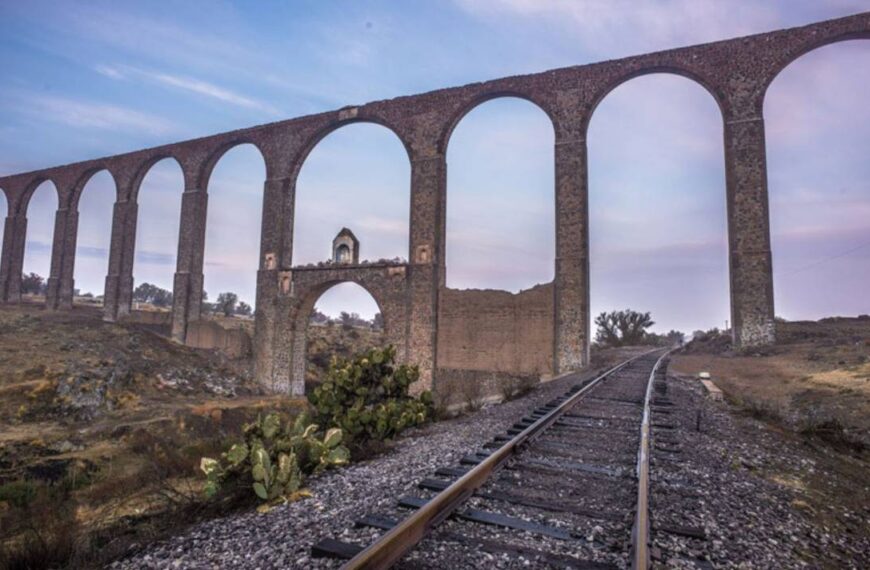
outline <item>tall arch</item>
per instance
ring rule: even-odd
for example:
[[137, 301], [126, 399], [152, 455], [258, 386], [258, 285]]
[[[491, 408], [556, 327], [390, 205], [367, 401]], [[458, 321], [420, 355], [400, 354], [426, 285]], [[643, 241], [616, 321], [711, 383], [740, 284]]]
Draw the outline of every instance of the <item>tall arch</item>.
[[[19, 206], [27, 218], [27, 224], [22, 271], [25, 276], [34, 273], [43, 278], [46, 288], [48, 278], [50, 274], [53, 239], [56, 214], [60, 201], [57, 189], [51, 181], [46, 180], [32, 186], [25, 196], [23, 203]], [[40, 298], [46, 294], [44, 290], [35, 295]], [[27, 294], [28, 290], [22, 288], [22, 293]]]
[[602, 100], [590, 122], [588, 132], [589, 160], [590, 292], [592, 318], [600, 312], [627, 308], [651, 312], [658, 331], [674, 329], [690, 332], [698, 328], [723, 327], [729, 318], [729, 287], [727, 225], [721, 105], [690, 78], [672, 72], [653, 75], [646, 73], [621, 83]]
[[870, 41], [851, 41], [832, 45], [828, 42], [811, 50], [804, 50], [777, 74], [765, 93], [764, 110], [766, 128], [775, 301], [778, 315], [787, 319], [816, 319], [828, 316], [870, 314], [870, 296], [865, 285], [870, 278], [870, 183], [870, 113], [864, 95], [870, 87]]
[[361, 260], [407, 258], [409, 247], [410, 185], [411, 176], [409, 156], [404, 142], [388, 127], [377, 123], [365, 121], [344, 124], [321, 135], [300, 164], [296, 181], [292, 257], [294, 265], [303, 265], [325, 261], [330, 258], [332, 240], [343, 227], [349, 227], [360, 240]]
[[172, 293], [179, 228], [181, 206], [181, 197], [184, 190], [184, 175], [178, 162], [173, 158], [165, 158], [149, 165], [141, 174], [140, 182], [134, 186], [134, 199], [137, 204], [137, 220], [133, 266], [134, 288], [134, 303], [156, 302], [160, 309], [168, 309], [171, 304], [167, 299], [144, 295], [141, 289], [135, 294], [136, 288], [144, 284], [149, 284]]
[[116, 183], [110, 172], [104, 169], [90, 175], [70, 207], [78, 212], [78, 216], [74, 271], [74, 284], [82, 295], [90, 295], [89, 299], [82, 299], [83, 302], [93, 302], [93, 298], [102, 297], [109, 263], [109, 251], [111, 240], [113, 208], [117, 193]]
[[484, 99], [465, 112], [450, 133], [446, 148], [447, 164], [446, 233], [446, 284], [453, 288], [503, 289], [513, 292], [553, 280], [555, 252], [554, 165], [554, 131], [552, 119], [541, 107], [527, 99], [513, 96]]
[[259, 149], [251, 143], [242, 143], [225, 150], [215, 162], [207, 178], [208, 201], [203, 269], [204, 288], [213, 302], [221, 292], [235, 293], [240, 301], [250, 306], [255, 305], [257, 273], [259, 266], [260, 240], [264, 182], [266, 178], [265, 162]]

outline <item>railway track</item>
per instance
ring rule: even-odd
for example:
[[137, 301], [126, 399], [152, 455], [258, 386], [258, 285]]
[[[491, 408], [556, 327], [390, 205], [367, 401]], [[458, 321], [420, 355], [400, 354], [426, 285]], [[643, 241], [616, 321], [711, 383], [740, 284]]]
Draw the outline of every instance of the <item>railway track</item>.
[[312, 548], [313, 556], [345, 559], [342, 568], [536, 568], [648, 568], [650, 563], [649, 468], [651, 431], [655, 429], [657, 450], [660, 437], [667, 450], [670, 406], [664, 381], [667, 361], [666, 350], [654, 350], [629, 360], [592, 379], [577, 383], [561, 396], [536, 409], [456, 465], [441, 467], [429, 478], [419, 481], [417, 495], [399, 497], [393, 512], [371, 513], [356, 521], [356, 528], [342, 535], [356, 539], [352, 542], [326, 537]]

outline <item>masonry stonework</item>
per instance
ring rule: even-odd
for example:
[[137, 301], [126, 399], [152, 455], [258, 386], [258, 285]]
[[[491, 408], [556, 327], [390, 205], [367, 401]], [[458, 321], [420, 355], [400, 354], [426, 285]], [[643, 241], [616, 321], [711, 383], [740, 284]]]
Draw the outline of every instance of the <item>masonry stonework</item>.
[[[253, 349], [258, 380], [272, 389], [301, 394], [300, 367], [304, 367], [305, 316], [321, 293], [338, 282], [355, 281], [368, 289], [382, 307], [390, 339], [398, 345], [403, 359], [420, 364], [423, 376], [416, 390], [432, 386], [442, 364], [507, 367], [492, 355], [513, 342], [495, 333], [492, 324], [500, 321], [513, 331], [519, 321], [538, 332], [530, 341], [542, 354], [511, 360], [513, 372], [547, 365], [553, 373], [585, 366], [590, 342], [588, 204], [586, 133], [594, 109], [615, 87], [638, 76], [654, 73], [675, 73], [699, 83], [712, 95], [722, 112], [725, 152], [733, 338], [738, 347], [772, 343], [775, 335], [763, 110], [766, 89], [783, 68], [808, 51], [839, 41], [870, 38], [869, 12], [791, 29], [522, 76], [510, 77], [356, 106], [129, 153], [0, 178], [8, 206], [0, 263], [0, 302], [20, 302], [29, 198], [42, 182], [51, 181], [59, 193], [47, 301], [49, 309], [71, 308], [79, 195], [92, 174], [106, 169], [114, 178], [117, 192], [106, 281], [104, 319], [115, 320], [131, 312], [138, 189], [149, 168], [163, 158], [174, 158], [181, 167], [185, 180], [174, 290], [172, 337], [184, 342], [191, 323], [198, 321], [203, 279], [203, 252], [210, 173], [223, 154], [238, 144], [252, 144], [260, 151], [266, 165]], [[506, 297], [445, 289], [446, 150], [453, 129], [472, 108], [492, 98], [516, 96], [538, 105], [554, 123], [556, 237], [555, 270], [549, 315], [544, 302], [513, 299], [515, 316], [510, 318]], [[326, 134], [353, 122], [372, 122], [392, 130], [405, 146], [411, 166], [409, 252], [400, 277], [395, 267], [355, 265], [328, 269], [294, 268], [292, 254], [296, 178], [308, 153]], [[482, 306], [493, 319], [460, 315], [456, 309], [469, 304]], [[480, 346], [484, 355], [476, 357], [461, 346]], [[470, 378], [493, 371], [473, 369], [465, 375]]]

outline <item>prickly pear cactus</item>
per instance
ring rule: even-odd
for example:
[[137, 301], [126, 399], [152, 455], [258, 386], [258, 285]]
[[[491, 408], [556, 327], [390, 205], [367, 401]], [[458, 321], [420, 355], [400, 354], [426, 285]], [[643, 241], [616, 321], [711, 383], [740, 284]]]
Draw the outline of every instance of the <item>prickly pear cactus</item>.
[[317, 413], [318, 423], [339, 428], [355, 446], [370, 440], [389, 440], [406, 428], [422, 424], [431, 418], [433, 409], [431, 393], [425, 392], [417, 399], [410, 396], [408, 392], [411, 385], [420, 378], [417, 366], [395, 365], [396, 348], [391, 345], [381, 349], [371, 349], [349, 360], [333, 359], [326, 380], [312, 392], [309, 398]]
[[206, 477], [205, 493], [209, 496], [216, 495], [222, 484], [231, 479], [248, 478], [252, 489], [260, 500], [270, 504], [298, 496], [305, 475], [348, 464], [350, 452], [342, 445], [343, 435], [342, 430], [334, 427], [321, 436], [318, 425], [311, 423], [307, 414], [300, 414], [292, 424], [282, 422], [279, 414], [271, 413], [245, 426], [243, 432], [245, 440], [230, 447], [219, 460], [203, 457], [200, 467]]

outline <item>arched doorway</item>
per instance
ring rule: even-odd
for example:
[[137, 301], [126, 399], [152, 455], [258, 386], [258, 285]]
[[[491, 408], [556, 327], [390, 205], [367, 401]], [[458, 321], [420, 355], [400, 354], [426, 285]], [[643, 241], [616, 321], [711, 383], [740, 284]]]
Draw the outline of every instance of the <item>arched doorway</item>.
[[305, 377], [306, 393], [315, 385], [323, 381], [333, 356], [347, 358], [371, 348], [385, 345], [385, 321], [380, 307], [375, 299], [366, 289], [354, 282], [343, 282], [330, 287], [317, 298], [308, 320], [306, 347], [306, 368]]

